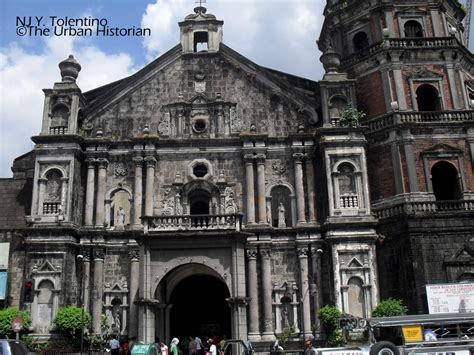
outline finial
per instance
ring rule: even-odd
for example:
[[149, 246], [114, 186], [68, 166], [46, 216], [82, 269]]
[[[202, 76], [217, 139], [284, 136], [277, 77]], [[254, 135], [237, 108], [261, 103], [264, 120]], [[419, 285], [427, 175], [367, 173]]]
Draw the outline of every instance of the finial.
[[63, 83], [64, 82], [75, 82], [81, 69], [81, 65], [74, 59], [73, 55], [68, 55], [70, 56], [66, 59], [60, 62], [59, 65], [60, 70]]
[[194, 12], [197, 14], [200, 13], [204, 14], [208, 11], [207, 10], [205, 7], [201, 6], [206, 3], [206, 0], [195, 0], [195, 3], [198, 4], [199, 4], [199, 6], [194, 8]]

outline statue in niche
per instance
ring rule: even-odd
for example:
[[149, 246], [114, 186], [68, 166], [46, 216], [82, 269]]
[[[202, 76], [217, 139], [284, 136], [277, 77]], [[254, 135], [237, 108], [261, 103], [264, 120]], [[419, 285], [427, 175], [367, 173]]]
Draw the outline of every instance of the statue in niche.
[[278, 228], [286, 228], [285, 209], [285, 208], [282, 202], [281, 201], [278, 207]]
[[117, 331], [120, 335], [121, 331], [121, 318], [120, 311], [121, 311], [119, 306], [114, 306], [113, 315], [113, 327], [116, 328]]
[[234, 214], [238, 212], [238, 209], [234, 199], [234, 194], [233, 190], [229, 187], [226, 187], [225, 191], [226, 201], [226, 206], [225, 213], [228, 214]]
[[116, 228], [119, 229], [123, 230], [124, 229], [125, 219], [125, 212], [122, 206], [121, 205], [118, 209], [116, 216]]

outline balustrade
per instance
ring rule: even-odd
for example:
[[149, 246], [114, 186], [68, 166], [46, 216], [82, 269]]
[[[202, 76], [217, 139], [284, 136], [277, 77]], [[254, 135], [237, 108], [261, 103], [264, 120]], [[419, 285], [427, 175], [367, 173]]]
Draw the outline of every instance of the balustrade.
[[373, 210], [377, 218], [381, 219], [393, 217], [397, 215], [404, 214], [410, 215], [440, 213], [447, 212], [451, 212], [474, 211], [474, 200], [445, 200], [443, 201], [415, 201], [400, 203], [385, 207], [373, 207]]
[[358, 208], [359, 206], [358, 202], [358, 198], [356, 194], [345, 194], [340, 196], [340, 208]]
[[48, 203], [43, 203], [43, 214], [58, 214], [60, 209], [60, 203], [58, 202], [46, 202]]
[[191, 231], [214, 230], [230, 230], [241, 231], [242, 215], [238, 214], [219, 214], [217, 215], [176, 215], [162, 216], [142, 217], [147, 231]]

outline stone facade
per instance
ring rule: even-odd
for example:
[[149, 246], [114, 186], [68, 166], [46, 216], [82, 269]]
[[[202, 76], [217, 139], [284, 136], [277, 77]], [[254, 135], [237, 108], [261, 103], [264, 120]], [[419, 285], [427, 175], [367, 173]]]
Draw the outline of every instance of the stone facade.
[[[180, 24], [181, 43], [132, 76], [82, 94], [75, 81], [82, 67], [72, 56], [60, 63], [62, 81], [45, 90], [42, 132], [33, 138], [35, 149], [14, 162], [14, 178], [0, 181], [1, 192], [17, 221], [26, 216], [26, 224], [7, 221], [2, 225], [2, 240], [11, 241], [9, 304], [19, 305], [21, 278], [35, 279], [35, 298], [29, 307], [36, 336], [48, 337], [55, 312], [65, 304], [81, 305], [92, 313], [92, 333], [100, 332], [102, 315], [106, 315], [112, 331], [147, 342], [192, 334], [224, 334], [235, 339], [251, 339], [261, 349], [287, 328], [295, 339], [321, 335], [316, 313], [324, 304], [335, 304], [344, 312], [368, 318], [381, 297], [402, 297], [414, 313], [426, 311], [423, 295], [425, 283], [468, 281], [474, 274], [464, 266], [472, 262], [473, 166], [474, 133], [472, 104], [473, 58], [457, 37], [443, 32], [448, 22], [462, 32], [460, 6], [450, 1], [446, 8], [439, 2], [418, 1], [416, 8], [401, 1], [366, 1], [328, 1], [319, 45], [326, 73], [321, 81], [315, 82], [257, 66], [222, 43], [222, 23], [200, 6]], [[345, 125], [346, 108], [362, 108], [368, 115], [359, 123]], [[407, 39], [399, 29], [401, 25], [410, 33], [423, 36]], [[438, 91], [436, 106], [429, 100], [433, 89]], [[426, 32], [418, 32], [417, 22]]]

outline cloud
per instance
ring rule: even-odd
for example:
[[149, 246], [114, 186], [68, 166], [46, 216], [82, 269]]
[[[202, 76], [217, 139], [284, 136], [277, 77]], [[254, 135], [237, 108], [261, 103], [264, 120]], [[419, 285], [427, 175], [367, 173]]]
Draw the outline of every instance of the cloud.
[[[318, 59], [319, 55], [315, 42], [319, 35], [323, 19], [324, 1], [304, 0], [294, 0], [290, 1], [276, 0], [267, 1], [257, 0], [221, 0], [207, 4], [208, 12], [214, 14], [220, 20], [224, 20], [224, 43], [258, 64], [297, 75], [317, 80], [322, 76], [323, 71]], [[155, 4], [149, 4], [142, 19], [142, 27], [152, 28], [152, 36], [145, 40], [144, 44], [147, 51], [149, 59], [155, 58], [179, 42], [179, 31], [178, 22], [184, 20], [185, 16], [192, 12], [188, 0], [156, 0]]]
[[82, 66], [82, 70], [79, 75], [78, 84], [83, 92], [116, 80], [129, 75], [133, 72], [133, 60], [129, 54], [121, 53], [110, 55], [93, 46], [71, 37], [49, 37], [44, 42], [43, 50], [38, 54], [33, 54], [18, 43], [13, 43], [0, 49], [0, 110], [1, 114], [0, 123], [1, 138], [0, 143], [0, 176], [11, 176], [10, 168], [14, 158], [31, 150], [33, 146], [30, 140], [31, 136], [39, 134], [41, 126], [44, 96], [41, 88], [52, 88], [55, 81], [60, 81], [58, 63], [72, 53]]

